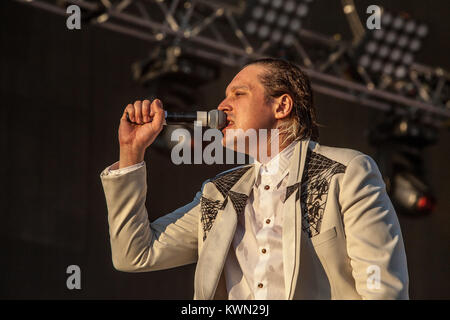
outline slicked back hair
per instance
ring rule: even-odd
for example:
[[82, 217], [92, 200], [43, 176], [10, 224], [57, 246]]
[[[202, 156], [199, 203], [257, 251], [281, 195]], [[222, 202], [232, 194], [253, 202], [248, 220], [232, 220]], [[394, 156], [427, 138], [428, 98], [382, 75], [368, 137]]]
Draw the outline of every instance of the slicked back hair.
[[273, 99], [279, 97], [284, 94], [288, 94], [293, 99], [293, 108], [290, 114], [284, 122], [278, 127], [280, 136], [284, 136], [283, 142], [279, 145], [283, 145], [286, 142], [291, 142], [297, 139], [304, 139], [309, 138], [314, 141], [319, 142], [319, 125], [317, 121], [316, 112], [313, 100], [313, 95], [309, 79], [305, 73], [298, 66], [291, 62], [281, 59], [267, 58], [250, 61], [244, 67], [251, 65], [261, 65], [266, 69], [260, 76], [260, 80], [265, 90], [265, 97], [266, 103], [271, 103]]

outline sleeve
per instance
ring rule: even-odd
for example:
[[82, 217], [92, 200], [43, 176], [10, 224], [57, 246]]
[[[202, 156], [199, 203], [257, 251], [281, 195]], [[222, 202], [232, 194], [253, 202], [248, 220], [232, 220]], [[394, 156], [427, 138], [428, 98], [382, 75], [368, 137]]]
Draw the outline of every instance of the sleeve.
[[108, 213], [109, 230], [113, 265], [117, 270], [127, 272], [137, 272], [152, 271], [171, 268], [197, 262], [198, 223], [200, 211], [199, 204], [202, 192], [198, 192], [192, 202], [170, 213], [165, 215], [150, 223], [145, 203], [147, 194], [146, 173], [146, 167], [142, 166], [124, 174], [118, 175], [105, 174], [109, 168], [105, 169], [100, 175], [105, 195]]
[[119, 161], [115, 162], [115, 163], [108, 167], [103, 171], [101, 175], [103, 176], [110, 175], [116, 175], [114, 176], [122, 175], [140, 168], [141, 167], [145, 166], [145, 161], [123, 168], [118, 169]]
[[340, 199], [347, 244], [347, 250], [352, 268], [352, 273], [355, 280], [356, 289], [363, 299], [408, 299], [408, 274], [405, 250], [399, 222], [394, 208], [387, 194], [384, 181], [374, 160], [366, 155], [358, 155], [349, 162], [344, 175]]

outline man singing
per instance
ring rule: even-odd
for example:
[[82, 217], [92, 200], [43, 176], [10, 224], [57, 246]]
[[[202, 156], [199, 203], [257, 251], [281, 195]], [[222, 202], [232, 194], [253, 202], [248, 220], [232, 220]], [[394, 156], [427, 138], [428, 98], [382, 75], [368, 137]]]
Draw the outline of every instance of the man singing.
[[[145, 205], [147, 187], [144, 154], [162, 129], [164, 117], [161, 101], [137, 101], [125, 108], [119, 127], [120, 160], [100, 173], [106, 198], [113, 265], [118, 270], [128, 272], [142, 272], [171, 268], [196, 262], [194, 299], [408, 299], [408, 275], [405, 251], [399, 223], [377, 166], [372, 158], [355, 150], [322, 146], [318, 142], [318, 128], [309, 80], [296, 65], [280, 59], [264, 59], [249, 63], [234, 78], [227, 88], [225, 98], [217, 108], [227, 114], [227, 127], [223, 129], [224, 142], [232, 129], [250, 130], [278, 129], [279, 149], [265, 160], [256, 156], [255, 163], [234, 168], [206, 181], [192, 202], [150, 223]], [[258, 143], [269, 143], [259, 137]], [[132, 122], [127, 121], [127, 112]]]

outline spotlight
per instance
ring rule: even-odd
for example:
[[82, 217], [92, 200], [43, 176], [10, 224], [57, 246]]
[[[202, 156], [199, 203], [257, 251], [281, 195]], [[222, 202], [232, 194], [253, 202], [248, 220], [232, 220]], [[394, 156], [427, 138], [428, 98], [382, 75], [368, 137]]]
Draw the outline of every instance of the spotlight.
[[147, 58], [132, 65], [133, 76], [134, 80], [144, 85], [149, 84], [152, 80], [170, 79], [174, 82], [185, 82], [187, 85], [195, 87], [217, 79], [219, 71], [216, 65], [186, 52], [180, 47], [176, 46], [172, 46], [167, 48], [159, 47], [152, 51], [152, 55]]
[[311, 0], [300, 0], [296, 1], [292, 0], [254, 0], [247, 2], [247, 9], [242, 18], [244, 25], [244, 31], [249, 37], [256, 36], [255, 41], [268, 41], [274, 44], [280, 44], [286, 46], [291, 45], [297, 34], [303, 26], [305, 18], [309, 15]]
[[259, 6], [255, 8], [252, 13], [252, 17], [256, 20], [258, 20], [262, 18], [264, 14], [264, 10], [263, 7]]
[[418, 176], [411, 172], [406, 171], [395, 174], [392, 182], [391, 191], [392, 198], [397, 208], [403, 212], [415, 215], [423, 215], [433, 212], [436, 206], [436, 198], [430, 193], [429, 188]]
[[428, 183], [426, 177], [423, 158], [424, 148], [437, 142], [437, 132], [436, 128], [424, 124], [420, 122], [420, 117], [418, 114], [415, 118], [409, 117], [389, 116], [369, 132], [369, 143], [377, 148], [377, 162], [379, 165], [385, 181], [387, 191], [390, 196], [395, 208], [400, 212], [406, 214], [419, 216], [433, 212], [435, 208], [437, 201], [433, 194], [432, 188]]
[[388, 76], [396, 80], [400, 80], [406, 78], [409, 73], [410, 67], [414, 62], [414, 55], [421, 49], [423, 40], [428, 33], [428, 27], [424, 24], [411, 19], [405, 14], [394, 15], [393, 13], [383, 11], [381, 18], [381, 29], [377, 29], [372, 31], [367, 31], [365, 37], [356, 50], [356, 59], [358, 66], [363, 68], [377, 84], [383, 76]]

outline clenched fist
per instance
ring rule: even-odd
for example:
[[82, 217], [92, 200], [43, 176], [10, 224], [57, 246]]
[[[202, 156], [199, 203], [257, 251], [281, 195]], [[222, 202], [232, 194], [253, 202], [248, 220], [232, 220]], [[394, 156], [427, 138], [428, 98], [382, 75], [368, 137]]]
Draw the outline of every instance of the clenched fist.
[[[150, 100], [136, 101], [133, 105], [129, 104], [125, 109], [120, 122], [119, 131], [120, 157], [119, 168], [126, 167], [139, 162], [143, 161], [146, 148], [152, 144], [162, 129], [165, 117], [162, 103], [159, 99], [155, 99], [150, 104]], [[127, 119], [127, 113], [129, 115], [130, 123]]]

